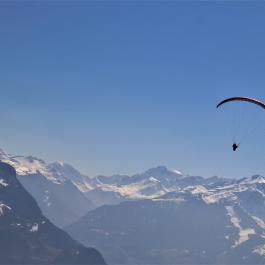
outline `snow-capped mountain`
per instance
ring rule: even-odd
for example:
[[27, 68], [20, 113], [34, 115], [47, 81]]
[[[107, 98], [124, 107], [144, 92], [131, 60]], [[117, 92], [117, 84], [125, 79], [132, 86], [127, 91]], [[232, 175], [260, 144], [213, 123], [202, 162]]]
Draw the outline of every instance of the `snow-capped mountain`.
[[223, 184], [232, 181], [214, 177], [207, 179], [197, 176], [189, 176], [184, 174], [177, 170], [170, 170], [163, 166], [150, 169], [143, 173], [131, 176], [124, 175], [102, 176], [98, 176], [91, 178], [84, 175], [67, 163], [61, 162], [47, 163], [41, 159], [30, 156], [23, 156], [11, 155], [0, 149], [0, 160], [13, 166], [16, 170], [18, 174], [18, 178], [27, 190], [34, 196], [45, 215], [57, 225], [61, 227], [74, 222], [87, 213], [87, 211], [105, 204], [117, 204], [123, 201], [145, 199], [151, 199], [173, 191], [177, 191], [184, 187], [204, 184], [211, 185]]
[[44, 160], [31, 156], [12, 155], [7, 153], [0, 149], [0, 160], [4, 162], [8, 163], [14, 167], [16, 171], [19, 176], [24, 176], [36, 174], [42, 174], [46, 178], [51, 181], [57, 184], [60, 184], [68, 180], [73, 180], [77, 183], [82, 182], [85, 177], [79, 172], [75, 168], [68, 164], [63, 162], [56, 162], [48, 164]]
[[99, 249], [110, 264], [244, 264], [265, 264], [265, 178], [261, 176], [255, 176], [222, 185], [203, 184], [186, 186], [174, 191], [168, 192], [155, 198], [122, 203], [118, 205], [104, 206], [91, 211], [77, 222], [67, 227], [66, 230], [75, 238], [86, 245], [91, 245]]
[[39, 207], [32, 197], [23, 187], [16, 178], [16, 173], [14, 168], [8, 164], [0, 162], [0, 250], [0, 264], [105, 264], [105, 263], [100, 253], [94, 249], [85, 247], [75, 241], [66, 233], [52, 224], [47, 218], [43, 216]]
[[202, 177], [185, 175], [179, 171], [175, 170], [170, 170], [163, 166], [159, 166], [148, 170], [144, 173], [131, 176], [121, 175], [116, 175], [108, 177], [104, 176], [98, 176], [91, 179], [86, 179], [90, 188], [85, 191], [86, 196], [88, 197], [98, 206], [106, 204], [116, 204], [126, 200], [152, 199], [167, 193], [169, 192], [178, 191], [184, 188], [184, 187], [202, 185], [213, 186], [223, 185], [227, 183], [233, 183], [233, 180], [224, 179], [216, 177], [206, 179]]
[[60, 227], [71, 223], [77, 220], [91, 209], [95, 207], [93, 204], [77, 187], [85, 177], [71, 166], [65, 163], [60, 162], [56, 162], [49, 164], [42, 160], [31, 156], [16, 156], [8, 154], [1, 150], [0, 153], [0, 160], [13, 166], [17, 172], [19, 180], [22, 184], [36, 200], [44, 215], [48, 217], [53, 223]]

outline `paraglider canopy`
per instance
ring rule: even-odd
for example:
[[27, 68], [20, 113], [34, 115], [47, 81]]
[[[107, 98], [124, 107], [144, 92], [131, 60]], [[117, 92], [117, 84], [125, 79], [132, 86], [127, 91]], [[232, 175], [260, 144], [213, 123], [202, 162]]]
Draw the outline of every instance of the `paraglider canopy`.
[[265, 103], [264, 103], [261, 101], [257, 100], [253, 98], [243, 97], [230, 97], [232, 98], [228, 98], [220, 102], [217, 106], [217, 108], [218, 108], [225, 103], [233, 101], [244, 101], [259, 105], [261, 107], [265, 109]]

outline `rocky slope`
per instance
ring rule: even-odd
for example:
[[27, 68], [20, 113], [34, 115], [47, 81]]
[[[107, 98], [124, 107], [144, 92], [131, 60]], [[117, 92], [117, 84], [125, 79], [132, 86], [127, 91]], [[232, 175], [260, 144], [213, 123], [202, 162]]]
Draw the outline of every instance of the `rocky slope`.
[[17, 179], [15, 169], [7, 163], [0, 162], [0, 250], [0, 263], [3, 264], [105, 264], [104, 260], [99, 252], [92, 248], [86, 248], [72, 239], [68, 234], [53, 225], [47, 218], [43, 216], [39, 207], [33, 198], [23, 187]]

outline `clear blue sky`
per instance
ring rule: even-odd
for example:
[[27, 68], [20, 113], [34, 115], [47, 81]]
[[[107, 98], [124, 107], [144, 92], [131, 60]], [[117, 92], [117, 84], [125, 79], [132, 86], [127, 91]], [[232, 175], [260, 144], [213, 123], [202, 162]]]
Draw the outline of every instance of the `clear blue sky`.
[[231, 129], [215, 108], [216, 102], [228, 96], [241, 95], [255, 97], [265, 101], [265, 2], [221, 2], [125, 1], [1, 1], [0, 6], [0, 118], [1, 122], [0, 146], [11, 153], [34, 155], [50, 161], [59, 160], [69, 162], [88, 175], [122, 173], [132, 174], [157, 165], [165, 165], [172, 169], [178, 169], [190, 174], [209, 176], [216, 174], [225, 177], [242, 177], [257, 173], [265, 174], [264, 160], [265, 156], [264, 128], [255, 131], [251, 139], [241, 145], [239, 152], [231, 153], [232, 140], [227, 133]]

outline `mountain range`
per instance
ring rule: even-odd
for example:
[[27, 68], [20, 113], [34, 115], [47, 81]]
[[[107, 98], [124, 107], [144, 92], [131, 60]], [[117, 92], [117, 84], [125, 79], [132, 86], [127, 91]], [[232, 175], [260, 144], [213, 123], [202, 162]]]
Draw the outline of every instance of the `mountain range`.
[[165, 166], [160, 166], [150, 169], [143, 173], [131, 176], [124, 175], [102, 176], [89, 177], [82, 174], [69, 164], [62, 162], [47, 163], [43, 160], [32, 156], [12, 155], [7, 153], [0, 149], [0, 160], [13, 166], [16, 170], [18, 179], [36, 200], [44, 215], [48, 217], [53, 223], [60, 227], [63, 227], [77, 221], [89, 211], [103, 205], [113, 205], [125, 201], [145, 199], [151, 199], [173, 191], [177, 191], [182, 188], [191, 185], [214, 185], [218, 183], [222, 183], [233, 182], [231, 180], [214, 177], [206, 179], [199, 176], [188, 176], [176, 170], [168, 170]]
[[238, 179], [226, 179], [215, 176], [207, 178], [185, 174], [177, 170], [170, 170], [162, 165], [132, 176], [122, 175], [88, 177], [79, 172], [70, 165], [62, 162], [48, 163], [40, 159], [29, 156], [13, 156], [2, 151], [0, 155], [1, 160], [11, 164], [18, 171], [18, 179], [22, 184], [36, 200], [44, 215], [54, 223], [68, 232], [75, 239], [88, 247], [93, 246], [102, 253], [108, 264], [239, 264], [265, 264], [265, 178], [259, 175]]
[[229, 183], [195, 185], [182, 188], [178, 191], [169, 192], [161, 196], [154, 198], [120, 203], [119, 205], [106, 205], [93, 210], [73, 224], [65, 228], [74, 238], [86, 245], [95, 247], [101, 251], [109, 264], [265, 264], [265, 178], [259, 175]]

